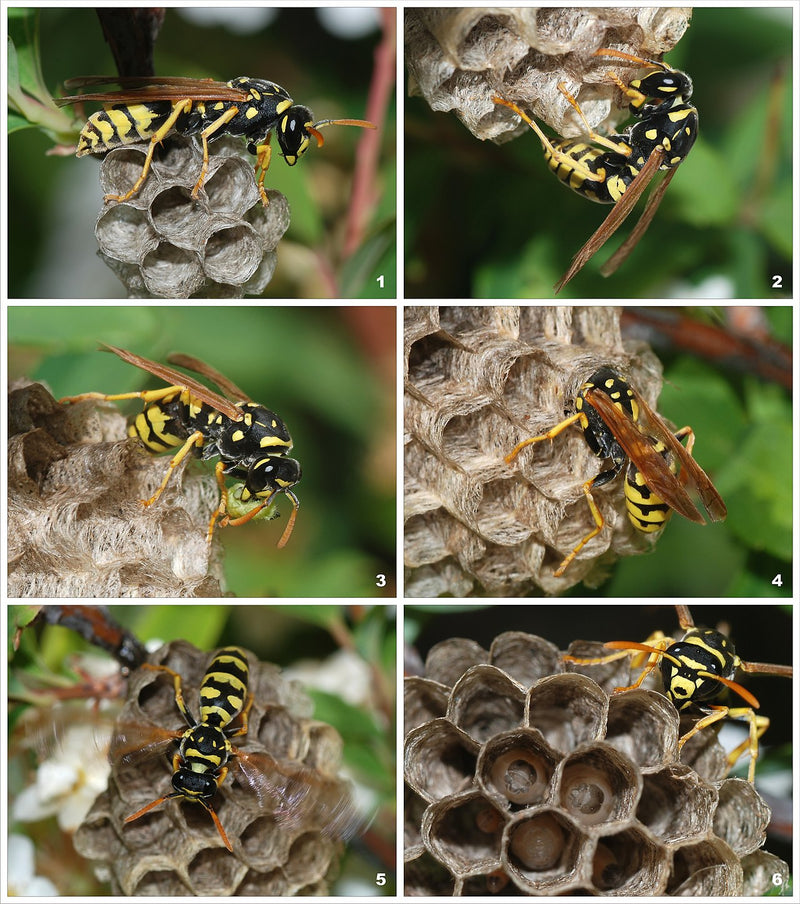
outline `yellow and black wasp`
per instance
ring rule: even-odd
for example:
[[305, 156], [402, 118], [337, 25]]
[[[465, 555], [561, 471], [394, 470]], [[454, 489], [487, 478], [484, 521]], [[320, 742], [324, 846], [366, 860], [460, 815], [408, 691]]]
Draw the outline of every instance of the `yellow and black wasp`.
[[[152, 497], [141, 502], [145, 507], [154, 504], [164, 492], [175, 469], [190, 452], [205, 461], [218, 456], [215, 473], [220, 492], [220, 503], [209, 522], [208, 539], [210, 543], [216, 523], [237, 526], [253, 519], [270, 506], [278, 494], [285, 494], [293, 503], [293, 510], [277, 547], [286, 546], [293, 529], [300, 502], [292, 489], [301, 479], [300, 463], [289, 456], [293, 443], [286, 425], [276, 413], [250, 400], [240, 388], [209, 365], [187, 355], [172, 355], [167, 359], [172, 363], [196, 372], [214, 382], [229, 398], [219, 395], [192, 377], [123, 349], [106, 345], [103, 349], [112, 352], [127, 362], [153, 374], [170, 384], [161, 389], [111, 395], [95, 392], [62, 398], [60, 402], [73, 403], [91, 399], [109, 401], [141, 399], [145, 408], [131, 421], [128, 431], [130, 437], [138, 439], [150, 453], [157, 454], [176, 449], [160, 485]], [[239, 481], [233, 489], [239, 509], [247, 509], [240, 517], [231, 518], [228, 509], [227, 476]]]
[[[621, 693], [641, 686], [647, 677], [658, 667], [661, 674], [664, 691], [679, 713], [700, 715], [698, 719], [678, 741], [679, 753], [688, 740], [707, 727], [725, 718], [748, 722], [749, 736], [726, 757], [729, 771], [746, 751], [750, 754], [748, 780], [752, 783], [755, 777], [755, 766], [759, 753], [758, 742], [770, 724], [769, 718], [755, 713], [760, 706], [759, 701], [749, 691], [734, 680], [737, 669], [749, 673], [793, 677], [792, 666], [742, 661], [730, 639], [719, 630], [696, 627], [688, 607], [676, 604], [679, 625], [685, 633], [680, 641], [656, 631], [643, 643], [624, 641], [609, 641], [603, 646], [617, 651], [601, 657], [587, 658], [565, 655], [563, 660], [584, 666], [606, 664], [630, 655], [647, 654], [640, 674], [633, 684], [615, 689], [614, 693]], [[741, 697], [748, 705], [735, 707], [714, 703], [727, 688]]]
[[595, 56], [610, 56], [630, 64], [655, 70], [627, 84], [614, 72], [608, 74], [629, 100], [629, 110], [637, 120], [622, 133], [604, 136], [592, 130], [577, 102], [561, 83], [558, 87], [580, 116], [592, 145], [584, 140], [567, 139], [552, 143], [534, 121], [515, 103], [497, 96], [493, 97], [494, 102], [512, 109], [535, 131], [543, 146], [549, 167], [565, 185], [582, 196], [598, 203], [614, 204], [614, 208], [603, 223], [574, 257], [570, 267], [555, 287], [556, 294], [576, 275], [622, 224], [659, 169], [669, 171], [660, 184], [652, 193], [638, 223], [628, 238], [600, 271], [605, 275], [613, 273], [627, 257], [641, 238], [652, 220], [678, 165], [685, 159], [697, 138], [699, 118], [696, 108], [689, 103], [692, 93], [692, 82], [688, 75], [661, 62], [641, 58], [616, 50], [605, 48], [596, 51]]
[[178, 745], [172, 757], [172, 791], [153, 800], [125, 819], [126, 824], [136, 820], [166, 801], [179, 799], [200, 804], [210, 815], [226, 848], [233, 850], [213, 805], [213, 798], [231, 770], [239, 783], [255, 793], [261, 805], [269, 806], [279, 824], [287, 826], [302, 825], [308, 818], [322, 823], [326, 833], [336, 837], [348, 837], [356, 828], [357, 818], [342, 783], [300, 763], [278, 759], [265, 752], [246, 752], [233, 746], [230, 739], [246, 735], [253, 696], [248, 694], [249, 665], [244, 649], [232, 646], [220, 649], [211, 659], [200, 687], [199, 720], [194, 718], [184, 701], [181, 676], [167, 666], [144, 663], [143, 668], [163, 672], [173, 679], [176, 706], [189, 727], [184, 730], [168, 730], [156, 726], [124, 725], [115, 733], [111, 750], [111, 760], [126, 765], [167, 752], [170, 747]]
[[646, 533], [657, 533], [663, 529], [673, 510], [692, 521], [704, 524], [704, 519], [688, 494], [686, 486], [694, 486], [712, 522], [723, 520], [728, 515], [725, 505], [709, 478], [691, 455], [695, 435], [688, 425], [675, 432], [622, 377], [609, 367], [601, 367], [581, 387], [575, 400], [576, 412], [543, 434], [521, 441], [505, 458], [506, 463], [511, 463], [522, 449], [529, 445], [554, 438], [572, 424], [578, 423], [592, 452], [600, 458], [610, 460], [611, 466], [583, 484], [583, 489], [595, 526], [564, 559], [553, 574], [560, 578], [584, 546], [601, 532], [605, 521], [590, 491], [615, 479], [627, 463], [624, 491], [628, 517], [636, 530]]
[[99, 154], [126, 145], [149, 140], [149, 145], [140, 176], [124, 195], [106, 195], [106, 201], [124, 202], [137, 194], [147, 178], [155, 149], [169, 134], [200, 135], [203, 151], [203, 164], [191, 195], [197, 198], [208, 173], [208, 141], [226, 135], [245, 138], [249, 152], [256, 156], [256, 182], [263, 204], [269, 204], [263, 183], [271, 160], [270, 134], [275, 130], [281, 154], [291, 167], [308, 149], [313, 136], [319, 147], [325, 142], [319, 130], [327, 125], [346, 125], [375, 129], [374, 123], [355, 119], [329, 119], [315, 122], [308, 107], [296, 104], [285, 89], [272, 81], [240, 76], [225, 83], [212, 80], [175, 77], [102, 77], [75, 78], [65, 83], [68, 88], [94, 87], [115, 82], [124, 90], [74, 95], [57, 99], [58, 106], [94, 101], [102, 103], [103, 109], [93, 114], [81, 130], [76, 155]]

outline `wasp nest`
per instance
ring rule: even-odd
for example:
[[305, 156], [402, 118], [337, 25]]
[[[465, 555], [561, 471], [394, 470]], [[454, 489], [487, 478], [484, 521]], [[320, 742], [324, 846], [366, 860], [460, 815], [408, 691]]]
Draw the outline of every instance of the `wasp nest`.
[[151, 497], [161, 482], [169, 461], [146, 453], [135, 441], [126, 438], [126, 421], [112, 404], [89, 401], [61, 406], [40, 383], [12, 385], [9, 397], [8, 487], [8, 595], [15, 598], [156, 597], [201, 597], [222, 595], [220, 564], [211, 560], [206, 535], [208, 521], [219, 500], [214, 476], [182, 471], [174, 475], [158, 503], [145, 509], [139, 501]]
[[[211, 818], [202, 806], [180, 800], [167, 801], [132, 823], [124, 821], [145, 804], [171, 791], [172, 761], [165, 755], [128, 763], [113, 759], [108, 790], [99, 796], [74, 838], [79, 854], [96, 862], [99, 877], [110, 882], [113, 895], [165, 897], [178, 895], [223, 896], [277, 896], [326, 894], [344, 844], [333, 836], [352, 816], [349, 785], [337, 777], [341, 756], [341, 738], [332, 726], [310, 719], [313, 705], [297, 682], [285, 681], [276, 665], [258, 662], [252, 653], [247, 655], [250, 667], [249, 690], [254, 696], [246, 735], [231, 742], [248, 753], [262, 753], [306, 767], [317, 783], [291, 824], [276, 817], [277, 803], [259, 798], [253, 789], [239, 784], [232, 769], [213, 798], [213, 806], [234, 851], [228, 852]], [[117, 726], [148, 726], [184, 730], [171, 679], [162, 672], [142, 668], [133, 675]], [[151, 658], [152, 663], [166, 666], [181, 675], [183, 694], [188, 710], [198, 717], [199, 688], [211, 656], [180, 640], [159, 649]], [[318, 805], [323, 793], [328, 801], [337, 800], [336, 809]]]
[[608, 75], [609, 71], [631, 71], [627, 64], [592, 56], [599, 49], [611, 47], [645, 58], [658, 57], [672, 49], [688, 27], [691, 8], [537, 8], [517, 8], [415, 9], [406, 11], [405, 31], [406, 57], [410, 77], [409, 94], [421, 94], [435, 111], [454, 111], [476, 137], [501, 142], [527, 131], [528, 126], [492, 101], [493, 94], [514, 102], [554, 128], [558, 134], [568, 138], [585, 133], [585, 127], [557, 86], [563, 82], [580, 104], [592, 128], [602, 128], [620, 116], [612, 111], [612, 101], [618, 99], [619, 91]]
[[622, 478], [592, 493], [606, 521], [604, 529], [584, 549], [560, 579], [553, 576], [554, 569], [594, 525], [581, 485], [603, 468], [576, 425], [554, 439], [528, 448], [509, 466], [503, 459], [522, 439], [543, 433], [573, 412], [577, 389], [603, 364], [619, 369], [653, 407], [661, 386], [661, 366], [649, 349], [624, 348], [619, 331], [619, 310], [609, 307], [480, 307], [407, 307], [405, 330], [405, 552], [407, 596], [417, 597], [486, 595], [503, 596], [561, 592], [579, 581], [600, 582], [612, 558], [646, 550], [653, 540], [634, 530], [626, 516]]
[[[679, 719], [676, 709], [662, 693], [641, 688], [613, 696], [613, 688], [629, 683], [626, 663], [565, 668], [560, 652], [550, 642], [516, 631], [497, 636], [488, 652], [472, 640], [454, 639], [436, 645], [427, 658], [425, 676], [405, 680], [405, 863], [407, 895], [563, 894], [732, 896], [765, 894], [777, 875], [788, 879], [788, 865], [762, 850], [770, 812], [751, 784], [739, 779], [726, 779], [725, 755], [713, 729], [700, 732], [685, 745], [678, 760]], [[569, 651], [580, 657], [600, 656], [601, 645], [578, 642]]]
[[[238, 297], [262, 294], [272, 277], [278, 259], [275, 248], [289, 225], [289, 209], [285, 197], [276, 191], [267, 192], [270, 203], [264, 208], [254, 178], [252, 158], [245, 154], [240, 142], [224, 138], [209, 144], [209, 170], [196, 201], [190, 196], [203, 162], [202, 146], [197, 139], [178, 136], [165, 140], [139, 193], [125, 202], [104, 204], [94, 228], [101, 256], [123, 282], [132, 297]], [[149, 143], [139, 143], [108, 151], [101, 165], [100, 181], [104, 194], [124, 195], [140, 175]]]

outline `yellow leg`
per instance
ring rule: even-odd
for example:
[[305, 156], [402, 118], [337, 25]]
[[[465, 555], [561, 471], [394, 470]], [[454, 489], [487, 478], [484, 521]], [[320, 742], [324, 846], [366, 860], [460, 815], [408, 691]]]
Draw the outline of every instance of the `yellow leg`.
[[[629, 686], [614, 688], [614, 694], [640, 687], [646, 678], [658, 665], [661, 659], [661, 653], [676, 641], [672, 638], [665, 637], [663, 632], [658, 631], [647, 638], [643, 645], [653, 647], [653, 654], [649, 655], [641, 673], [635, 682]], [[622, 649], [617, 652], [612, 653], [602, 657], [585, 659], [566, 655], [561, 659], [585, 665], [600, 664], [607, 664], [628, 656], [632, 656], [631, 669], [639, 668], [646, 654], [637, 649]]]
[[201, 446], [204, 438], [200, 431], [195, 431], [186, 441], [179, 451], [171, 459], [161, 484], [154, 495], [149, 500], [142, 500], [141, 504], [146, 507], [150, 506], [156, 502], [165, 489], [175, 469], [192, 450], [197, 446]]
[[[182, 684], [180, 675], [173, 670], [166, 666], [144, 663], [142, 667], [150, 670], [163, 672], [169, 675], [173, 678], [175, 697], [176, 704], [187, 722], [191, 726], [196, 725], [195, 721], [186, 707], [182, 692]], [[177, 752], [175, 756], [180, 756]]]
[[561, 577], [577, 555], [587, 543], [600, 533], [603, 528], [605, 523], [604, 519], [595, 502], [591, 494], [591, 487], [597, 478], [593, 478], [583, 484], [583, 491], [595, 522], [595, 526], [580, 542], [562, 562], [554, 573], [554, 577]]
[[202, 142], [203, 154], [203, 162], [200, 174], [191, 194], [192, 198], [196, 199], [207, 175], [209, 163], [208, 154], [208, 138], [225, 125], [239, 113], [238, 107], [232, 106], [227, 110], [216, 120], [204, 129], [200, 134]]
[[582, 429], [586, 429], [588, 422], [584, 413], [579, 412], [561, 422], [542, 435], [529, 438], [518, 443], [510, 453], [504, 459], [507, 464], [510, 464], [522, 449], [529, 445], [545, 440], [552, 439], [573, 423], [580, 421]]
[[258, 189], [264, 206], [268, 206], [269, 200], [264, 187], [264, 180], [271, 161], [271, 151], [270, 141], [271, 133], [268, 133], [264, 144], [258, 146], [257, 151], [257, 160], [255, 169]]
[[145, 406], [167, 397], [171, 395], [175, 395], [179, 388], [172, 386], [168, 386], [157, 390], [139, 391], [110, 395], [97, 392], [90, 392], [70, 397], [64, 397], [59, 400], [59, 403], [75, 403], [87, 400], [114, 401], [133, 399], [138, 399], [142, 400]]
[[191, 111], [192, 99], [186, 99], [175, 103], [168, 118], [152, 137], [148, 149], [143, 167], [139, 177], [131, 189], [123, 195], [114, 195], [110, 194], [105, 196], [105, 201], [125, 202], [138, 193], [148, 174], [156, 146], [164, 140], [173, 128], [181, 114]]
[[[497, 96], [492, 96], [493, 103], [504, 105], [512, 110], [526, 122], [536, 133], [546, 153], [561, 165], [566, 165], [582, 179], [590, 181], [599, 181], [598, 176], [558, 149], [547, 137], [537, 124], [516, 104]], [[571, 96], [564, 90], [567, 97], [576, 107], [582, 116], [584, 116]]]
[[249, 712], [253, 704], [254, 699], [254, 695], [250, 693], [247, 703], [241, 713], [241, 727], [228, 736], [232, 738], [247, 734], [248, 726]]
[[[558, 88], [579, 115], [585, 128], [587, 136], [591, 138], [594, 142], [614, 152], [626, 156], [630, 156], [630, 150], [628, 146], [611, 140], [605, 136], [601, 135], [592, 129], [576, 99], [570, 93], [566, 88], [565, 83], [559, 83]], [[591, 174], [591, 178], [596, 181], [597, 179], [596, 174]]]
[[228, 491], [225, 483], [224, 466], [224, 462], [220, 460], [215, 467], [215, 475], [220, 493], [220, 501], [218, 507], [212, 515], [209, 524], [207, 534], [207, 542], [211, 543], [216, 523], [220, 518], [226, 514], [227, 510]]
[[748, 781], [753, 784], [755, 777], [755, 767], [759, 752], [758, 741], [770, 725], [769, 717], [758, 715], [750, 707], [730, 708], [727, 715], [733, 719], [746, 720], [749, 724], [749, 737], [730, 753], [727, 758], [728, 768], [732, 768], [744, 752], [749, 749], [750, 759], [748, 774]]

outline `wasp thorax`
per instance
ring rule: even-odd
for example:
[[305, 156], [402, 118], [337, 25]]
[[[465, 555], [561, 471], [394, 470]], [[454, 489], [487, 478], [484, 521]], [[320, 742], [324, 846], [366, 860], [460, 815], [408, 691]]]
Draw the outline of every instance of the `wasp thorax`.
[[614, 695], [629, 670], [619, 660], [599, 668], [602, 687], [581, 671], [596, 667], [563, 662], [558, 649], [541, 638], [515, 632], [497, 636], [488, 651], [473, 641], [458, 638], [438, 644], [429, 654], [424, 677], [409, 678], [405, 684], [406, 895], [487, 896], [495, 887], [505, 894], [557, 895], [724, 895], [763, 894], [771, 887], [773, 875], [788, 877], [788, 866], [762, 849], [769, 814], [752, 784], [725, 777], [728, 768], [715, 731], [703, 732], [703, 746], [678, 760], [678, 711], [662, 693], [640, 689]]

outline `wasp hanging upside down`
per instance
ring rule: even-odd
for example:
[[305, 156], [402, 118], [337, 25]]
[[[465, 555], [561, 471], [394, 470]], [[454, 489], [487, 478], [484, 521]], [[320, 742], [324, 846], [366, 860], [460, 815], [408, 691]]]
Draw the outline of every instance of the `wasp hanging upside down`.
[[595, 202], [616, 205], [604, 222], [575, 256], [570, 267], [555, 287], [556, 294], [577, 274], [627, 218], [637, 201], [659, 169], [670, 170], [661, 183], [653, 192], [638, 223], [628, 238], [600, 271], [607, 276], [614, 272], [630, 253], [647, 229], [678, 166], [690, 151], [698, 134], [698, 112], [689, 102], [692, 94], [692, 82], [686, 74], [661, 62], [639, 58], [613, 49], [596, 50], [595, 56], [609, 56], [655, 70], [627, 85], [613, 72], [608, 75], [630, 100], [629, 108], [636, 121], [622, 133], [603, 137], [592, 129], [577, 102], [562, 83], [558, 87], [581, 118], [588, 138], [604, 151], [581, 139], [566, 139], [552, 143], [533, 120], [514, 103], [497, 96], [492, 98], [495, 103], [509, 107], [535, 131], [543, 146], [549, 167], [561, 181], [574, 191]]
[[348, 125], [374, 129], [375, 125], [369, 121], [349, 119], [313, 121], [313, 115], [307, 107], [295, 103], [284, 88], [271, 81], [240, 76], [227, 82], [176, 77], [90, 77], [68, 80], [66, 87], [75, 88], [117, 83], [125, 90], [75, 95], [55, 100], [59, 107], [91, 100], [103, 103], [103, 109], [91, 116], [81, 132], [76, 155], [96, 154], [149, 139], [150, 143], [140, 176], [124, 195], [107, 195], [106, 200], [124, 202], [137, 194], [146, 180], [156, 146], [172, 133], [201, 136], [203, 151], [203, 164], [191, 195], [196, 199], [205, 181], [208, 170], [208, 141], [226, 135], [246, 138], [248, 151], [256, 156], [256, 182], [263, 204], [269, 203], [263, 184], [271, 157], [270, 137], [274, 128], [283, 158], [291, 167], [308, 150], [312, 136], [320, 147], [325, 142], [318, 129], [328, 125]]
[[[237, 526], [255, 518], [282, 493], [293, 502], [293, 511], [277, 547], [285, 546], [293, 530], [299, 502], [292, 489], [302, 477], [299, 461], [288, 457], [294, 443], [282, 419], [272, 411], [251, 401], [237, 386], [209, 365], [185, 355], [171, 355], [168, 360], [172, 363], [194, 371], [214, 382], [229, 398], [220, 396], [192, 377], [123, 349], [104, 346], [125, 361], [153, 374], [171, 384], [163, 389], [110, 395], [94, 392], [60, 399], [64, 403], [74, 403], [90, 399], [112, 401], [139, 398], [146, 406], [129, 425], [129, 437], [138, 439], [150, 453], [159, 454], [178, 447], [155, 494], [141, 503], [148, 507], [160, 498], [174, 471], [189, 452], [204, 460], [219, 457], [215, 472], [220, 492], [220, 504], [208, 523], [208, 542], [212, 540], [215, 524]], [[224, 480], [229, 476], [241, 481], [230, 492], [236, 494], [237, 507], [247, 509], [240, 517], [231, 518], [228, 507], [228, 490]]]
[[[754, 782], [759, 740], [770, 724], [769, 719], [754, 712], [760, 705], [757, 699], [745, 688], [733, 680], [738, 669], [748, 673], [793, 677], [793, 667], [775, 664], [745, 662], [738, 656], [730, 639], [718, 630], [696, 627], [687, 606], [676, 605], [680, 627], [686, 634], [678, 641], [657, 631], [643, 643], [623, 641], [609, 641], [604, 646], [618, 651], [602, 657], [584, 658], [565, 655], [563, 660], [581, 665], [600, 665], [641, 653], [648, 654], [642, 672], [632, 685], [615, 689], [614, 693], [620, 693], [640, 687], [647, 676], [660, 666], [664, 691], [680, 713], [699, 713], [700, 718], [678, 741], [679, 752], [689, 739], [705, 728], [725, 718], [748, 722], [749, 737], [727, 756], [727, 768], [731, 769], [746, 750], [750, 755], [748, 781]], [[750, 705], [744, 707], [731, 707], [713, 703], [726, 688], [730, 689]]]
[[526, 446], [554, 438], [570, 425], [578, 423], [592, 452], [600, 458], [611, 460], [611, 467], [585, 482], [583, 489], [595, 526], [564, 559], [553, 574], [560, 578], [583, 547], [603, 530], [605, 521], [590, 491], [615, 479], [626, 465], [625, 498], [629, 520], [636, 529], [644, 533], [657, 533], [663, 529], [673, 510], [692, 521], [704, 524], [704, 519], [686, 491], [687, 483], [696, 490], [711, 520], [722, 521], [728, 515], [725, 505], [709, 478], [691, 455], [695, 435], [688, 425], [673, 433], [669, 426], [626, 381], [610, 368], [602, 366], [582, 385], [575, 400], [576, 412], [543, 434], [523, 440], [504, 458], [509, 465]]

